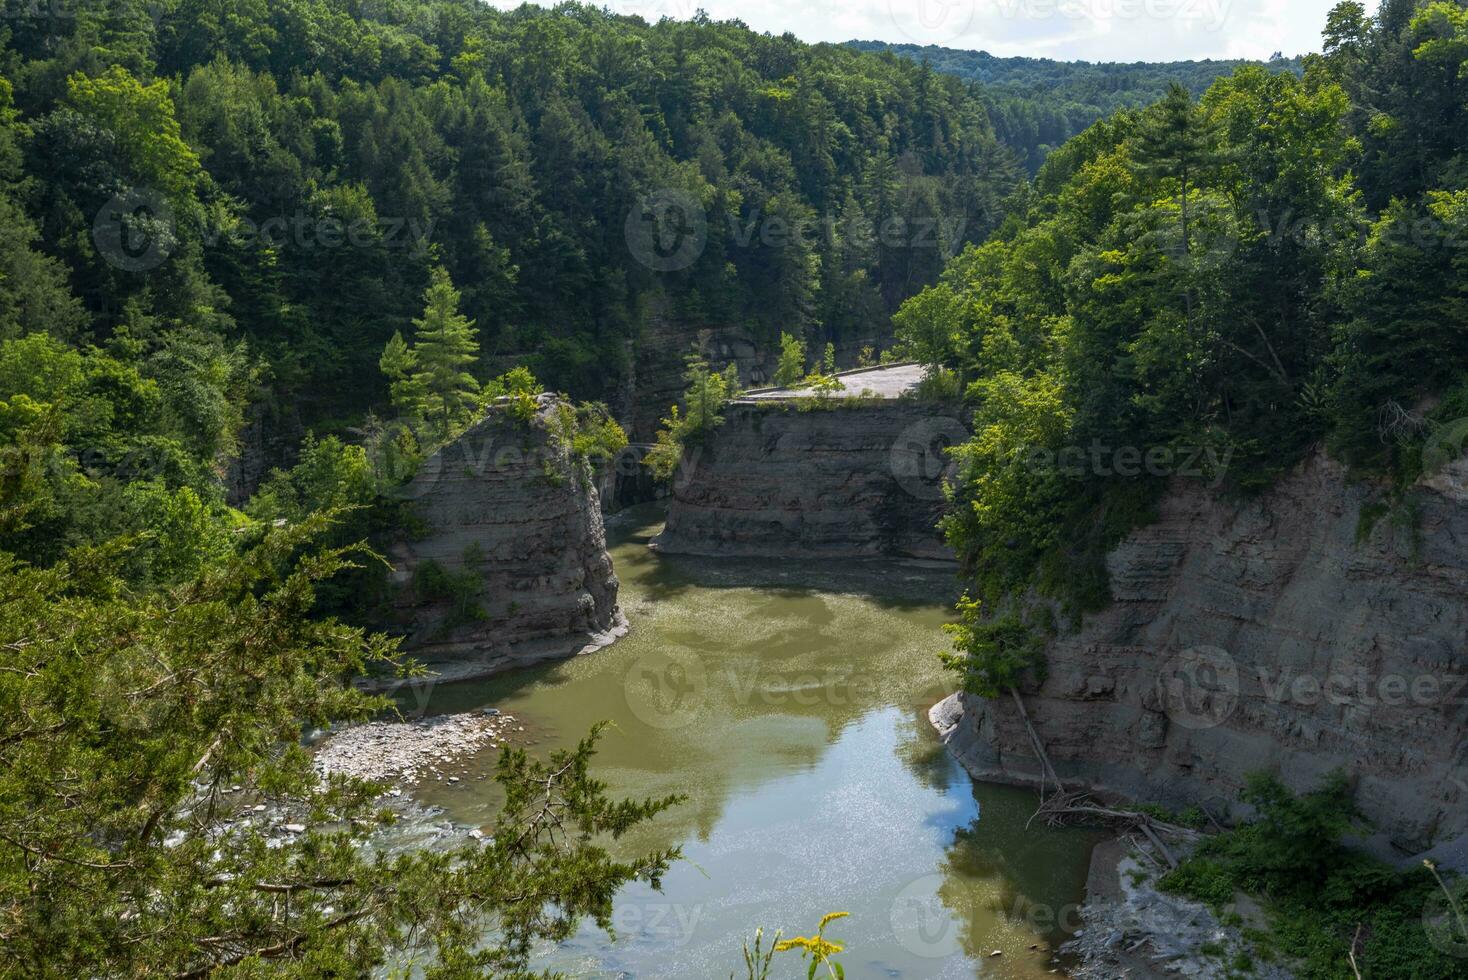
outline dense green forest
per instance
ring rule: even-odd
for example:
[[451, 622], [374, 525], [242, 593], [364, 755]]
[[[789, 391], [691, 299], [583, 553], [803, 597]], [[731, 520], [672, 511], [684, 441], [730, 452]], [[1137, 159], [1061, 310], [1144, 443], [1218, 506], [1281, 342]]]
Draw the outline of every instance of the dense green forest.
[[[590, 397], [613, 388], [649, 303], [658, 302], [689, 327], [743, 324], [765, 338], [783, 329], [833, 336], [882, 324], [896, 304], [934, 277], [948, 254], [991, 231], [1016, 174], [971, 86], [927, 68], [753, 33], [736, 24], [644, 22], [573, 4], [503, 13], [468, 0], [298, 0], [226, 4], [192, 0], [161, 4], [111, 0], [6, 20], [5, 74], [12, 84], [17, 137], [13, 200], [38, 228], [44, 252], [66, 264], [84, 328], [109, 334], [132, 318], [183, 321], [250, 346], [278, 397], [304, 403], [312, 419], [357, 413], [383, 394], [369, 379], [384, 341], [408, 325], [434, 263], [447, 268], [481, 334], [486, 364], [522, 359], [552, 386]], [[169, 238], [147, 258], [167, 260], [156, 270], [119, 268], [97, 252], [91, 225], [119, 193], [131, 219], [137, 204], [167, 210]], [[674, 268], [628, 245], [629, 216], [684, 222], [696, 211], [709, 239], [694, 262]]]
[[[991, 697], [1044, 677], [1046, 640], [1110, 600], [1104, 555], [1128, 531], [1149, 521], [1159, 496], [1173, 479], [1194, 480], [1242, 502], [1309, 454], [1325, 449], [1374, 491], [1357, 533], [1389, 520], [1409, 539], [1416, 533], [1410, 486], [1461, 455], [1468, 442], [1468, 4], [1386, 0], [1373, 18], [1349, 0], [1330, 12], [1321, 54], [1306, 57], [1301, 75], [1246, 65], [1210, 85], [1199, 100], [1179, 84], [1152, 107], [1116, 112], [1051, 154], [996, 236], [956, 257], [937, 284], [905, 304], [895, 318], [902, 342], [963, 389], [973, 412], [973, 438], [958, 447], [945, 532], [971, 581], [948, 661], [972, 692]], [[1401, 872], [1339, 844], [1352, 825], [1351, 791], [1342, 778], [1300, 804], [1271, 782], [1246, 793], [1262, 821], [1211, 842], [1164, 885], [1217, 905], [1242, 888], [1265, 897], [1276, 932], [1264, 942], [1302, 977], [1458, 977], [1463, 963], [1423, 935], [1423, 902], [1445, 888], [1432, 866]]]
[[[358, 845], [383, 819], [367, 786], [318, 786], [298, 739], [313, 726], [367, 716], [385, 706], [341, 681], [406, 670], [392, 643], [319, 613], [370, 600], [383, 562], [352, 542], [403, 519], [380, 494], [494, 397], [532, 415], [541, 383], [587, 398], [605, 397], [629, 372], [627, 348], [655, 310], [692, 342], [703, 326], [738, 326], [774, 345], [782, 331], [818, 341], [887, 330], [890, 311], [936, 277], [948, 257], [997, 228], [1021, 172], [994, 136], [974, 86], [910, 61], [755, 34], [737, 24], [645, 22], [574, 4], [502, 13], [471, 0], [65, 0], [9, 8], [0, 26], [0, 552], [0, 973], [63, 976], [209, 972], [216, 967], [287, 959], [306, 975], [360, 975], [402, 947], [440, 965], [430, 976], [517, 975], [535, 942], [566, 937], [582, 915], [606, 922], [615, 889], [630, 879], [657, 882], [672, 853], [613, 860], [600, 844], [674, 801], [613, 802], [587, 771], [593, 743], [542, 764], [509, 752], [499, 772], [508, 798], [493, 844], [457, 854], [376, 855]], [[313, 434], [247, 500], [224, 489], [251, 422], [290, 412]], [[245, 799], [291, 800], [329, 828], [274, 846], [240, 813]], [[565, 419], [571, 452], [618, 445], [624, 437], [593, 405]]]
[[[978, 82], [998, 139], [1017, 153], [1032, 175], [1049, 153], [1096, 122], [1120, 110], [1150, 105], [1163, 98], [1170, 83], [1180, 83], [1196, 97], [1217, 80], [1252, 62], [1237, 60], [1211, 60], [1158, 63], [1109, 63], [1063, 62], [1044, 58], [998, 57], [988, 52], [858, 40], [850, 45], [858, 50], [891, 53], [927, 63], [942, 72]], [[1266, 64], [1270, 71], [1302, 72], [1302, 59], [1276, 57]]]
[[[689, 345], [703, 325], [744, 326], [773, 346], [782, 330], [816, 340], [886, 332], [889, 311], [937, 276], [948, 256], [994, 229], [1018, 178], [1012, 155], [996, 142], [974, 87], [922, 65], [753, 33], [737, 24], [642, 22], [574, 4], [501, 13], [469, 0], [367, 4], [343, 1], [111, 3], [41, 9], [5, 21], [1, 202], [14, 232], [6, 239], [1, 362], [29, 375], [6, 379], [3, 397], [25, 396], [46, 419], [14, 421], [18, 441], [88, 450], [25, 492], [42, 496], [7, 545], [24, 557], [55, 557], [66, 545], [120, 531], [155, 502], [139, 486], [192, 490], [206, 510], [245, 421], [280, 408], [325, 435], [390, 412], [383, 347], [413, 329], [435, 269], [443, 269], [477, 335], [476, 378], [522, 363], [551, 388], [602, 399], [629, 373], [628, 344], [655, 308], [685, 327]], [[129, 465], [156, 479], [128, 482], [127, 502], [87, 506], [65, 499], [84, 479], [102, 487]]]
[[[300, 976], [363, 975], [403, 948], [431, 963], [427, 977], [521, 976], [536, 941], [565, 939], [584, 915], [608, 924], [613, 894], [628, 880], [659, 881], [676, 852], [615, 859], [600, 846], [678, 800], [613, 801], [588, 771], [596, 739], [543, 763], [507, 751], [499, 773], [508, 801], [490, 843], [455, 853], [375, 854], [360, 844], [383, 821], [370, 786], [315, 783], [301, 733], [385, 707], [343, 680], [408, 670], [392, 641], [318, 613], [382, 561], [355, 541], [393, 517], [380, 491], [493, 397], [523, 406], [543, 385], [602, 400], [629, 375], [628, 346], [656, 313], [686, 329], [739, 325], [767, 344], [825, 344], [888, 329], [970, 399], [978, 434], [962, 448], [947, 535], [977, 584], [958, 630], [959, 661], [975, 688], [1004, 686], [1035, 665], [1031, 590], [1063, 598], [1072, 612], [1106, 600], [1101, 550], [1144, 515], [1167, 477], [1192, 471], [1229, 492], [1249, 492], [1322, 441], [1358, 469], [1409, 484], [1468, 410], [1468, 170], [1468, 16], [1462, 3], [1387, 0], [1375, 19], [1348, 1], [1331, 13], [1324, 51], [1295, 72], [1247, 65], [1206, 87], [1206, 65], [1166, 92], [1148, 71], [1123, 81], [1077, 72], [1058, 107], [1037, 78], [970, 80], [914, 59], [756, 34], [733, 22], [648, 23], [575, 4], [501, 12], [469, 0], [65, 0], [9, 8], [0, 28], [0, 750], [0, 973], [64, 977], [167, 972], [184, 977], [287, 960]], [[225, 480], [249, 424], [276, 410], [296, 412], [313, 435], [247, 499], [226, 499]], [[304, 805], [326, 827], [275, 846], [237, 816], [255, 796]], [[577, 413], [575, 443], [617, 444], [622, 433], [593, 405]], [[1022, 167], [1098, 115], [1157, 96], [1158, 106], [1120, 109], [1050, 153], [1030, 184]], [[1122, 447], [1148, 462], [1114, 466]]]
[[978, 584], [957, 636], [971, 682], [983, 690], [1006, 686], [1033, 664], [1039, 646], [1024, 598], [1037, 588], [1073, 615], [1108, 600], [1102, 554], [1126, 531], [1144, 521], [1168, 477], [1195, 477], [1226, 494], [1248, 494], [1322, 444], [1360, 475], [1387, 478], [1380, 513], [1410, 525], [1410, 507], [1400, 490], [1457, 454], [1468, 425], [1468, 192], [1468, 8], [1459, 3], [1389, 0], [1372, 19], [1353, 1], [1336, 6], [1326, 26], [1324, 54], [1307, 57], [1303, 76], [1248, 65], [1211, 85], [1200, 101], [1176, 85], [1157, 105], [1102, 120], [1050, 156], [998, 234], [954, 259], [938, 283], [905, 304], [895, 317], [899, 337], [924, 359], [961, 379], [975, 411], [975, 438], [961, 446], [946, 535]]

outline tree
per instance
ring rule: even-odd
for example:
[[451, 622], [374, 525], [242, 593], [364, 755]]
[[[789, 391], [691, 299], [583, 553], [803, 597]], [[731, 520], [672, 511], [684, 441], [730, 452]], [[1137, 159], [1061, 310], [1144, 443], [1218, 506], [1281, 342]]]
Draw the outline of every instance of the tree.
[[424, 316], [413, 321], [415, 330], [412, 348], [396, 333], [384, 350], [379, 366], [393, 382], [392, 392], [395, 405], [406, 415], [423, 420], [433, 441], [446, 441], [471, 418], [479, 403], [479, 384], [466, 369], [477, 361], [478, 343], [473, 322], [459, 312], [459, 295], [444, 268], [435, 268], [426, 294]]
[[199, 155], [183, 140], [166, 81], [143, 85], [125, 68], [115, 65], [95, 79], [79, 73], [67, 79], [67, 103], [69, 107], [105, 129], [111, 134], [131, 176], [142, 189], [163, 192], [177, 209], [191, 201], [201, 174]]
[[796, 385], [806, 376], [806, 343], [787, 333], [780, 334], [780, 354], [773, 380], [776, 386], [787, 387]]
[[962, 304], [951, 284], [944, 282], [927, 288], [904, 304], [893, 317], [894, 331], [906, 355], [921, 363], [933, 372], [949, 361], [954, 353], [954, 342], [959, 333]]
[[740, 392], [736, 366], [731, 363], [723, 373], [713, 372], [705, 359], [695, 353], [687, 357], [685, 375], [686, 387], [681, 411], [678, 405], [672, 406], [669, 417], [662, 419], [662, 428], [657, 432], [655, 444], [644, 457], [643, 463], [659, 480], [671, 477], [681, 463], [688, 448], [698, 444], [724, 422], [723, 410]]
[[[1218, 162], [1217, 133], [1186, 88], [1175, 82], [1170, 84], [1165, 98], [1143, 117], [1143, 123], [1137, 134], [1137, 144], [1133, 157], [1138, 173], [1155, 178], [1175, 178], [1180, 184], [1181, 245], [1184, 257], [1192, 255], [1189, 225], [1189, 190]], [[1187, 302], [1191, 311], [1191, 298]]]
[[[54, 977], [121, 975], [205, 976], [228, 966], [247, 973], [284, 969], [303, 976], [367, 975], [391, 963], [414, 962], [433, 976], [522, 975], [535, 943], [567, 939], [585, 915], [608, 927], [613, 895], [627, 881], [659, 883], [677, 850], [646, 852], [615, 860], [603, 845], [677, 802], [612, 800], [589, 770], [599, 729], [577, 747], [537, 763], [517, 749], [501, 754], [497, 775], [506, 797], [491, 837], [446, 850], [395, 854], [365, 845], [388, 818], [375, 801], [381, 787], [336, 778], [321, 786], [300, 741], [309, 728], [368, 717], [390, 705], [345, 683], [365, 671], [401, 671], [395, 642], [310, 614], [317, 587], [367, 554], [359, 548], [318, 550], [312, 543], [331, 523], [319, 515], [287, 528], [249, 531], [248, 545], [164, 591], [140, 591], [123, 574], [130, 541], [74, 550], [53, 568], [37, 569], [0, 552], [0, 635], [9, 668], [0, 675], [0, 939], [0, 974]], [[250, 811], [257, 801], [286, 808], [320, 827], [274, 840]]]
[[736, 366], [731, 363], [723, 373], [713, 372], [705, 359], [697, 355], [687, 357], [687, 365], [684, 376], [687, 385], [684, 398], [685, 437], [699, 437], [721, 425], [724, 420], [722, 413], [726, 404], [740, 393]]

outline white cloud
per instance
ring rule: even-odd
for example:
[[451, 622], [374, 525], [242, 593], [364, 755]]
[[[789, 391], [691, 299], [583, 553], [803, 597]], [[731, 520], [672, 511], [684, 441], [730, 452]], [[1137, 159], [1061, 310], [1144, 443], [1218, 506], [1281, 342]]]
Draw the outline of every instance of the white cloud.
[[[716, 20], [739, 19], [758, 31], [790, 32], [805, 40], [837, 42], [856, 39], [939, 44], [958, 48], [985, 49], [997, 55], [1100, 61], [1165, 61], [1202, 58], [1266, 58], [1277, 50], [1289, 55], [1318, 50], [1326, 14], [1337, 0], [603, 0], [615, 12], [637, 14], [653, 22], [663, 16], [687, 20], [700, 7]], [[517, 7], [518, 0], [492, 0], [493, 7]]]

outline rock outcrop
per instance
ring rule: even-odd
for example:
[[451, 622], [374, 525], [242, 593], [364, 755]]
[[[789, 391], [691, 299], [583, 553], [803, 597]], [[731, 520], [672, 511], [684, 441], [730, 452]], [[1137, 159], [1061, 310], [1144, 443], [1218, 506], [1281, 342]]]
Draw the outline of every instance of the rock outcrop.
[[[1410, 496], [1411, 522], [1363, 519], [1363, 512], [1378, 495], [1371, 486], [1350, 484], [1340, 466], [1319, 456], [1305, 463], [1260, 498], [1243, 503], [1219, 501], [1198, 486], [1180, 485], [1163, 501], [1158, 522], [1132, 533], [1107, 557], [1114, 603], [1050, 645], [1045, 682], [1024, 695], [1029, 714], [1059, 775], [1070, 784], [1177, 807], [1202, 802], [1220, 818], [1234, 806], [1247, 773], [1268, 769], [1297, 791], [1311, 789], [1330, 771], [1341, 768], [1354, 779], [1357, 803], [1378, 834], [1371, 842], [1385, 853], [1410, 854], [1468, 833], [1468, 493], [1451, 473], [1417, 488]], [[990, 702], [960, 693], [936, 705], [929, 716], [955, 755], [979, 778], [1031, 782], [1039, 774], [1035, 755], [1013, 701]]]
[[447, 679], [459, 679], [596, 650], [626, 632], [626, 624], [617, 604], [618, 585], [607, 550], [597, 493], [588, 466], [565, 450], [552, 428], [557, 399], [546, 394], [529, 421], [517, 419], [504, 407], [493, 408], [485, 419], [430, 458], [403, 491], [425, 533], [395, 546], [390, 551], [399, 590], [397, 606], [408, 630], [405, 648]]
[[725, 422], [686, 454], [683, 468], [675, 475], [665, 530], [653, 542], [654, 548], [670, 553], [737, 557], [894, 558], [949, 562], [953, 558], [936, 526], [943, 512], [941, 481], [950, 462], [942, 450], [966, 437], [955, 410], [906, 398], [834, 399], [822, 408], [803, 407], [793, 400], [767, 398], [736, 401], [724, 411]]

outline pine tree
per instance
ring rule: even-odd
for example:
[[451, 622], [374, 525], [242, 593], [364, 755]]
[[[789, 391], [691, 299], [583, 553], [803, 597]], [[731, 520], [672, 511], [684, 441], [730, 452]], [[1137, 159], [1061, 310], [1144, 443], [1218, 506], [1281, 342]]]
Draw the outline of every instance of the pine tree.
[[423, 423], [434, 442], [449, 439], [456, 428], [469, 420], [479, 402], [479, 385], [467, 368], [477, 360], [478, 342], [474, 322], [459, 312], [460, 295], [444, 268], [435, 268], [425, 298], [424, 317], [413, 321], [415, 332], [411, 348], [398, 333], [388, 342], [378, 365], [393, 382], [391, 391], [394, 404], [406, 417]]
[[[1184, 259], [1191, 256], [1189, 224], [1189, 194], [1192, 186], [1217, 164], [1219, 135], [1185, 87], [1173, 81], [1169, 86], [1167, 95], [1143, 119], [1134, 156], [1137, 172], [1155, 178], [1176, 178], [1180, 184], [1181, 245]], [[1184, 298], [1189, 324], [1192, 320], [1193, 305], [1192, 288], [1184, 289]]]
[[1136, 170], [1140, 173], [1157, 178], [1175, 177], [1181, 184], [1181, 217], [1183, 250], [1188, 254], [1190, 247], [1188, 224], [1188, 197], [1191, 187], [1218, 162], [1218, 133], [1183, 86], [1173, 81], [1166, 96], [1143, 121], [1135, 153]]

